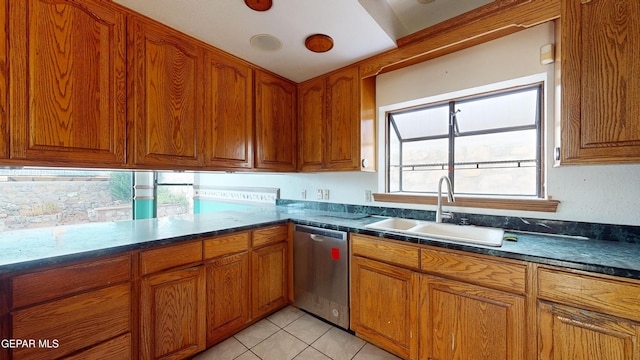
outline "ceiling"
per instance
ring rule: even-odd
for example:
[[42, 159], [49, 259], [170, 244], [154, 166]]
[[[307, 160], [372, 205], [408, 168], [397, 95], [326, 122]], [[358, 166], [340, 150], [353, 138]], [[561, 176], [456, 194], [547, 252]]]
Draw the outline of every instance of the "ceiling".
[[[242, 0], [113, 0], [113, 1], [172, 27], [259, 66], [296, 82], [300, 82], [383, 52], [395, 48], [397, 39], [492, 1], [488, 0], [305, 0], [274, 0], [271, 9], [261, 12], [250, 10]], [[306, 37], [318, 32], [333, 37], [334, 45], [330, 51], [323, 53], [311, 52], [304, 47]], [[273, 35], [281, 41], [281, 47], [276, 50], [266, 51], [251, 47], [250, 38], [261, 34]]]

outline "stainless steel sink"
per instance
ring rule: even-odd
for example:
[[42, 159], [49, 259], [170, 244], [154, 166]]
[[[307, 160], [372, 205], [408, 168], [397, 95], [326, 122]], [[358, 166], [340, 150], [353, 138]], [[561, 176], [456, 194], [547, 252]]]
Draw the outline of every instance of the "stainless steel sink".
[[397, 232], [432, 238], [436, 240], [443, 240], [478, 244], [497, 247], [502, 246], [504, 234], [504, 230], [496, 228], [473, 226], [467, 226], [410, 219], [394, 218], [388, 218], [365, 226], [365, 227], [375, 229], [386, 231]]

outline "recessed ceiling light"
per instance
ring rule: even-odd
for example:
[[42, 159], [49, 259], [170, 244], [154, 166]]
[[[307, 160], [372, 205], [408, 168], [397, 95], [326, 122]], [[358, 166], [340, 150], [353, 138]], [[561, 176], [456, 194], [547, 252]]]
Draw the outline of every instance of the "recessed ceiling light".
[[272, 35], [268, 34], [259, 34], [252, 37], [250, 41], [251, 46], [259, 50], [272, 52], [279, 50], [282, 46], [282, 42], [276, 37]]
[[315, 35], [308, 36], [305, 41], [305, 45], [307, 49], [313, 52], [320, 53], [326, 52], [332, 49], [334, 43], [332, 38], [330, 36], [323, 34], [313, 34]]
[[256, 11], [264, 11], [269, 10], [272, 6], [272, 0], [245, 0], [245, 4], [250, 8]]

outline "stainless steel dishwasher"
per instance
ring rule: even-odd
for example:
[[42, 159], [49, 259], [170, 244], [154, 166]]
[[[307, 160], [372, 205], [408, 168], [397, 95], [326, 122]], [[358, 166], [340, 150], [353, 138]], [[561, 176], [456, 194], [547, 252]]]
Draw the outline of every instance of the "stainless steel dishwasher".
[[343, 232], [301, 225], [295, 225], [293, 247], [294, 259], [294, 305], [308, 312], [346, 329], [349, 329], [349, 284], [347, 234]]

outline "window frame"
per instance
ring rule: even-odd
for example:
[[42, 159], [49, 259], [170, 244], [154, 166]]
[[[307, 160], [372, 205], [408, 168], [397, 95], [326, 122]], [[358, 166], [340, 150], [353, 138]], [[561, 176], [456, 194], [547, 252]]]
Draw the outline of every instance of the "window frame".
[[[445, 99], [441, 98], [437, 101], [429, 102], [409, 107], [385, 112], [385, 156], [384, 160], [385, 172], [384, 176], [385, 182], [384, 193], [374, 193], [374, 200], [382, 202], [396, 202], [420, 204], [437, 204], [437, 195], [432, 192], [413, 192], [403, 191], [401, 185], [398, 191], [390, 191], [391, 163], [391, 131], [398, 131], [391, 129], [393, 122], [389, 117], [396, 114], [449, 104], [450, 115], [452, 108], [452, 104], [478, 99], [504, 95], [537, 88], [538, 94], [536, 124], [531, 125], [496, 128], [501, 130], [512, 131], [536, 128], [536, 155], [538, 164], [536, 170], [536, 195], [508, 195], [456, 194], [456, 202], [449, 206], [454, 206], [537, 211], [556, 212], [559, 201], [551, 199], [546, 193], [545, 184], [545, 100], [545, 81], [541, 80], [472, 94]], [[455, 139], [451, 140], [451, 137], [456, 137], [453, 132], [455, 124], [450, 116], [447, 138], [449, 148], [447, 164], [440, 164], [450, 177], [455, 170], [455, 166], [451, 169], [452, 156], [455, 152], [450, 148], [455, 147]], [[465, 133], [466, 136], [479, 134], [483, 131]], [[486, 133], [497, 133], [494, 128]]]

